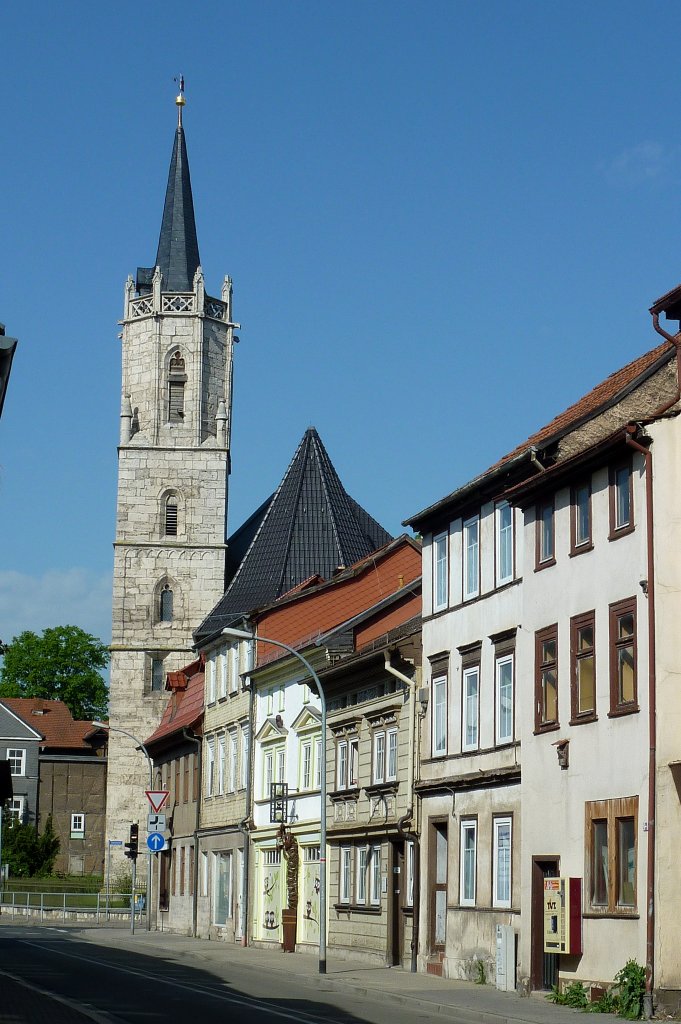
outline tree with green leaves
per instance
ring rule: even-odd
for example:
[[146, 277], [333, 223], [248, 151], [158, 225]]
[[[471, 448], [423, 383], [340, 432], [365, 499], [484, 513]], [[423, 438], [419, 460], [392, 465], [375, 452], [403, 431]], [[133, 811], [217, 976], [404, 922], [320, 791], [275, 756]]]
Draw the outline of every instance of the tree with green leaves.
[[108, 650], [102, 642], [78, 627], [69, 625], [45, 629], [41, 635], [26, 630], [4, 646], [2, 667], [0, 671], [0, 697], [22, 697], [63, 700], [76, 720], [99, 718], [107, 714], [108, 691], [100, 670], [106, 668], [109, 658]]
[[48, 816], [43, 833], [39, 833], [36, 826], [22, 822], [18, 817], [11, 815], [3, 815], [2, 838], [2, 860], [8, 865], [10, 877], [43, 877], [50, 874], [59, 851], [60, 843], [53, 827], [52, 817]]

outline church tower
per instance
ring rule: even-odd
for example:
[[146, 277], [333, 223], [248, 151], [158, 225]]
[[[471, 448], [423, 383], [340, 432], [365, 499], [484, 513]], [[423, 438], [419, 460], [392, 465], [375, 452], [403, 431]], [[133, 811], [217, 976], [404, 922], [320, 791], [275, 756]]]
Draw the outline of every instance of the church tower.
[[143, 742], [157, 727], [167, 700], [166, 675], [192, 659], [192, 632], [224, 593], [234, 332], [231, 279], [225, 277], [219, 299], [206, 294], [200, 260], [182, 115], [185, 102], [182, 85], [177, 101], [178, 115], [155, 267], [138, 269], [136, 282], [127, 278], [122, 322], [122, 390], [113, 594], [113, 618], [110, 677], [110, 734], [107, 803], [107, 838], [124, 840], [131, 820], [145, 821], [148, 807], [144, 792], [149, 782], [148, 768], [134, 741], [115, 729], [125, 730]]

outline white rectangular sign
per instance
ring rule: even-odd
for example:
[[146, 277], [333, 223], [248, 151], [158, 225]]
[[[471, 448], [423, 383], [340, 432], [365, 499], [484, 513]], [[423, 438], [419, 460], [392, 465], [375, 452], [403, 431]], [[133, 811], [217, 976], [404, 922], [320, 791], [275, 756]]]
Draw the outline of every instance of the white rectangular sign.
[[147, 820], [147, 832], [164, 832], [166, 829], [166, 815], [163, 813], [149, 813]]

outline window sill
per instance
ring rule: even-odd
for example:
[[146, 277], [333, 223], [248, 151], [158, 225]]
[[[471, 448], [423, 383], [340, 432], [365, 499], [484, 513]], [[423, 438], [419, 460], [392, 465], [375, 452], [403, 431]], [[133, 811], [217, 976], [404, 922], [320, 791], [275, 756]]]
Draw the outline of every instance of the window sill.
[[553, 558], [546, 560], [542, 562], [538, 562], [535, 567], [534, 571], [537, 572], [541, 571], [555, 565], [556, 561], [555, 555]]
[[588, 919], [623, 919], [636, 920], [640, 919], [640, 915], [635, 907], [628, 910], [623, 908], [615, 910], [604, 909], [602, 912], [595, 908], [583, 912], [582, 917]]
[[346, 800], [351, 800], [356, 801], [359, 799], [360, 793], [359, 787], [354, 787], [352, 788], [336, 790], [328, 793], [328, 798], [334, 802]]
[[368, 906], [356, 904], [337, 903], [333, 905], [333, 909], [340, 912], [344, 912], [369, 915], [380, 916], [382, 912], [380, 905], [378, 906]]
[[609, 541], [614, 541], [633, 532], [634, 532], [635, 526], [633, 523], [615, 530], [611, 528], [608, 538]]
[[598, 715], [594, 712], [585, 713], [577, 716], [570, 719], [568, 724], [571, 726], [578, 726], [595, 722], [598, 720]]
[[535, 726], [534, 735], [539, 735], [559, 730], [560, 726], [561, 725], [557, 722], [553, 723], [549, 723], [542, 725]]
[[369, 797], [387, 794], [395, 794], [398, 789], [398, 783], [396, 779], [392, 781], [383, 783], [376, 783], [363, 787], [365, 792]]
[[607, 717], [614, 718], [624, 717], [629, 715], [638, 713], [641, 709], [637, 703], [635, 704], [617, 706], [616, 708], [612, 709], [607, 713]]
[[594, 546], [592, 541], [581, 545], [570, 550], [569, 557], [575, 557], [593, 550]]

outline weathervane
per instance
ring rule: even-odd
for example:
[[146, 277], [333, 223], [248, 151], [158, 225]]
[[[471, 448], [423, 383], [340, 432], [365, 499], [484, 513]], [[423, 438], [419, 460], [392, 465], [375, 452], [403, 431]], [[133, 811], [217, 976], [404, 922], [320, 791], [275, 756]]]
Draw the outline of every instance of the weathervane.
[[174, 77], [174, 81], [179, 84], [179, 93], [175, 101], [178, 108], [178, 128], [182, 128], [182, 109], [185, 104], [186, 106], [186, 100], [184, 96], [184, 78], [182, 74], [178, 77]]

